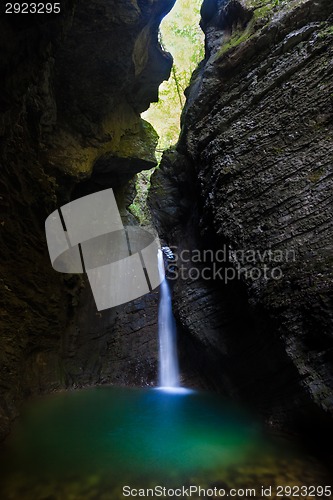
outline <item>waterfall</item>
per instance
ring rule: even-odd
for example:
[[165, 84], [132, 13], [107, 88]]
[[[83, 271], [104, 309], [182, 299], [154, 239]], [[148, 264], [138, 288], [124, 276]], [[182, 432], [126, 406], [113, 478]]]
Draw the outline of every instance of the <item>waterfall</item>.
[[159, 385], [162, 387], [179, 387], [179, 372], [177, 351], [176, 338], [176, 327], [172, 309], [171, 293], [169, 285], [165, 276], [164, 259], [162, 250], [158, 250], [158, 268], [161, 281], [160, 290], [160, 298], [158, 316], [159, 348]]

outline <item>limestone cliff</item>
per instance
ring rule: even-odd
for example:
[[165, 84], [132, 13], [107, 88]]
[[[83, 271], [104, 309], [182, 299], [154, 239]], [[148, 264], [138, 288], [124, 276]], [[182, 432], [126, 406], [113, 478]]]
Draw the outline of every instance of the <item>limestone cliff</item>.
[[119, 308], [111, 313], [97, 315], [84, 281], [76, 276], [62, 275], [52, 270], [48, 256], [44, 232], [44, 221], [53, 210], [73, 198], [108, 187], [113, 187], [123, 214], [131, 202], [133, 189], [126, 187], [137, 171], [156, 165], [154, 153], [157, 139], [152, 127], [140, 118], [140, 113], [158, 98], [158, 85], [169, 76], [173, 58], [162, 50], [158, 42], [158, 27], [162, 18], [172, 7], [174, 0], [97, 0], [89, 1], [63, 0], [60, 15], [2, 15], [0, 22], [0, 73], [1, 243], [0, 394], [0, 437], [4, 435], [23, 398], [41, 392], [64, 387], [101, 382], [151, 383], [156, 375], [156, 352], [154, 324], [156, 316], [156, 295], [146, 296], [151, 316], [147, 318], [142, 301], [137, 301], [130, 307]]
[[[225, 286], [223, 276], [211, 281], [200, 279], [178, 279], [175, 286], [175, 311], [183, 329], [184, 348], [197, 362], [201, 376], [209, 384], [259, 409], [270, 423], [284, 427], [305, 427], [314, 415], [322, 422], [333, 417], [333, 371], [332, 234], [333, 72], [332, 59], [333, 51], [332, 4], [330, 0], [261, 1], [249, 0], [204, 0], [201, 24], [206, 36], [206, 57], [193, 75], [182, 120], [182, 134], [176, 151], [167, 153], [160, 168], [153, 177], [150, 202], [161, 233], [169, 244], [182, 248], [217, 249], [227, 248], [230, 253], [223, 266], [241, 270], [239, 278]], [[279, 277], [264, 274], [264, 264], [279, 268]], [[183, 266], [201, 267], [198, 263], [183, 262]], [[280, 256], [277, 262], [269, 261], [268, 255]]]

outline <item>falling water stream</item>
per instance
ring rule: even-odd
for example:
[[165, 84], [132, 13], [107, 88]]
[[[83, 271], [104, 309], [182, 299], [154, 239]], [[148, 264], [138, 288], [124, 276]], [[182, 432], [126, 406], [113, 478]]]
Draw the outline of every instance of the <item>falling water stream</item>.
[[158, 316], [159, 348], [159, 386], [165, 388], [174, 388], [179, 387], [179, 372], [175, 321], [172, 310], [171, 290], [165, 275], [164, 257], [161, 249], [158, 253], [158, 260], [159, 274], [161, 282], [160, 289], [160, 298]]
[[286, 443], [274, 443], [267, 439], [251, 416], [217, 396], [184, 389], [179, 386], [179, 377], [175, 323], [172, 312], [170, 287], [165, 276], [163, 253], [159, 251], [158, 262], [161, 279], [159, 313], [160, 366], [159, 375], [160, 390], [106, 386], [58, 393], [29, 402], [0, 451], [0, 500], [120, 500], [124, 498], [123, 486], [137, 490], [129, 498], [137, 497], [140, 488], [181, 488], [183, 484], [194, 488], [211, 488], [215, 485], [228, 496], [231, 488], [254, 488], [256, 498], [261, 498], [261, 489], [279, 485], [302, 484], [306, 478], [309, 485], [325, 484], [327, 474], [316, 461], [309, 458], [304, 459]]

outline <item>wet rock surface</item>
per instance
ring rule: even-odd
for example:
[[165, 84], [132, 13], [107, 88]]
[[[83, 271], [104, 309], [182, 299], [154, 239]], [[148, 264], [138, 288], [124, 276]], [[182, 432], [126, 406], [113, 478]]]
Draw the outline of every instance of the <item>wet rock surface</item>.
[[[157, 317], [156, 296], [147, 296], [147, 302], [134, 302], [132, 311], [125, 308], [109, 315], [102, 314], [94, 324], [89, 318], [88, 311], [96, 318], [92, 299], [79, 276], [62, 275], [51, 269], [44, 233], [44, 221], [51, 212], [71, 199], [110, 187], [115, 188], [118, 204], [128, 223], [134, 223], [125, 210], [134, 196], [133, 185], [128, 183], [135, 173], [156, 164], [154, 153], [157, 137], [151, 126], [140, 119], [140, 112], [157, 98], [159, 85], [170, 73], [172, 57], [161, 49], [157, 37], [159, 22], [173, 5], [173, 0], [110, 2], [98, 0], [92, 2], [76, 1], [62, 1], [61, 14], [53, 16], [2, 16], [0, 22], [0, 142], [1, 176], [0, 215], [1, 233], [0, 249], [1, 255], [0, 414], [0, 438], [5, 435], [23, 399], [29, 395], [70, 386], [108, 382], [149, 385], [156, 375], [156, 348], [153, 341], [153, 317]], [[149, 309], [150, 318], [143, 318], [143, 308]], [[130, 335], [129, 350], [124, 352]]]
[[[224, 266], [242, 270], [239, 278], [225, 288], [222, 278], [209, 283], [198, 280], [178, 280], [175, 286], [175, 312], [183, 328], [184, 348], [196, 352], [202, 378], [206, 381], [210, 368], [214, 373], [209, 383], [217, 383], [226, 392], [246, 401], [253, 401], [271, 424], [299, 429], [309, 421], [329, 422], [333, 413], [332, 328], [332, 112], [332, 5], [328, 0], [315, 2], [304, 1], [272, 3], [250, 2], [204, 2], [202, 24], [206, 34], [206, 57], [193, 76], [182, 121], [183, 129], [177, 151], [165, 156], [160, 171], [153, 176], [150, 202], [158, 226], [163, 226], [166, 243], [180, 248], [218, 249], [226, 248], [234, 253]], [[265, 263], [271, 269], [277, 266], [281, 272], [278, 279], [264, 273]], [[166, 216], [171, 206], [176, 217], [171, 227]], [[177, 190], [178, 176], [185, 176]], [[163, 200], [157, 195], [164, 189], [166, 193]], [[201, 267], [192, 261], [185, 266]], [[192, 208], [183, 209], [189, 201]], [[239, 14], [230, 17], [231, 10]], [[194, 184], [197, 195], [192, 194]]]
[[63, 337], [62, 356], [66, 386], [83, 386], [96, 384], [107, 384], [149, 386], [155, 386], [157, 382], [157, 361], [158, 355], [157, 332], [157, 317], [158, 291], [153, 292], [124, 305], [98, 312], [91, 294], [90, 287], [87, 280], [77, 310], [77, 314], [64, 333]]

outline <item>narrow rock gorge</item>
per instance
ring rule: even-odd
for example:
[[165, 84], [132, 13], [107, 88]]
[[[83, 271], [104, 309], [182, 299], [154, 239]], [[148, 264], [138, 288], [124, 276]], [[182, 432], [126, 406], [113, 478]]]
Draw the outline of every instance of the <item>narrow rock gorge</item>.
[[[333, 408], [332, 349], [332, 153], [333, 149], [332, 4], [326, 0], [277, 2], [204, 0], [201, 24], [206, 36], [206, 57], [193, 75], [182, 119], [182, 133], [176, 149], [165, 153], [160, 169], [153, 175], [149, 201], [160, 235], [184, 257], [177, 264], [187, 278], [174, 281], [174, 309], [182, 329], [182, 345], [198, 368], [197, 375], [205, 384], [252, 406], [274, 427], [310, 434], [323, 445], [325, 438], [319, 436], [322, 430], [331, 424]], [[224, 263], [197, 258], [197, 248], [204, 255], [206, 249], [225, 250]], [[208, 265], [213, 273], [215, 264], [228, 274], [217, 273], [215, 281], [203, 279], [203, 268]]]
[[[148, 201], [154, 224], [162, 242], [172, 248], [178, 261], [172, 264], [179, 277], [172, 282], [174, 311], [178, 325], [180, 366], [183, 385], [213, 390], [252, 409], [270, 428], [303, 436], [310, 433], [313, 442], [324, 449], [326, 431], [332, 424], [333, 409], [332, 190], [333, 117], [333, 11], [331, 0], [203, 0], [201, 26], [205, 34], [205, 58], [194, 73], [186, 95], [179, 142], [175, 148], [167, 151], [152, 177]], [[32, 396], [61, 389], [103, 384], [154, 386], [157, 380], [157, 290], [126, 305], [97, 313], [85, 275], [62, 275], [51, 268], [43, 226], [48, 215], [68, 201], [112, 187], [125, 223], [139, 224], [128, 210], [135, 196], [135, 175], [156, 166], [157, 132], [139, 115], [158, 99], [158, 86], [171, 75], [172, 57], [158, 42], [159, 24], [172, 8], [176, 0], [91, 0], [63, 0], [60, 15], [1, 16], [0, 21], [0, 82], [1, 234], [0, 439], [8, 434], [12, 420], [19, 415], [22, 402]], [[214, 255], [211, 260], [193, 258], [198, 255]]]

